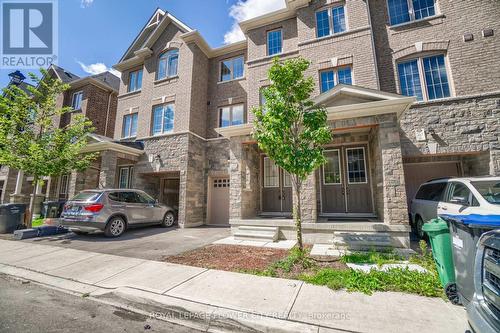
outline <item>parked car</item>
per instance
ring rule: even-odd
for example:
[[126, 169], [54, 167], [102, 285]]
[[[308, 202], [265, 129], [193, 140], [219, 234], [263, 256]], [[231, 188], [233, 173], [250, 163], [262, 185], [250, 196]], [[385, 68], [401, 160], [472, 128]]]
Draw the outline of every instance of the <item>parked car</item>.
[[498, 295], [500, 295], [500, 229], [483, 234], [479, 241], [475, 260], [474, 279], [475, 292], [472, 300], [467, 307], [467, 313], [469, 324], [474, 333], [489, 333], [500, 332], [500, 299]]
[[410, 211], [410, 218], [415, 230], [420, 238], [425, 237], [422, 228], [423, 224], [436, 217], [441, 214], [454, 215], [468, 215], [472, 214], [483, 215], [500, 214], [500, 177], [471, 177], [469, 178], [446, 178], [433, 180], [422, 184], [411, 202]]
[[106, 189], [104, 190], [87, 190], [81, 192], [67, 202], [63, 210], [61, 217], [61, 225], [77, 233], [85, 233], [97, 231], [104, 231], [105, 235], [109, 237], [119, 237], [130, 227], [159, 224], [165, 227], [172, 227], [176, 221], [176, 213], [173, 208], [160, 203], [146, 193], [140, 190]]

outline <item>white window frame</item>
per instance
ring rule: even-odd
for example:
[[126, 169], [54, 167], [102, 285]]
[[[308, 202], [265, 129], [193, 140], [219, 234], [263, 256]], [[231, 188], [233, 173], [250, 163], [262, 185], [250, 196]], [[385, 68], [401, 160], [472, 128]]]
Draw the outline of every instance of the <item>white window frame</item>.
[[325, 171], [325, 165], [322, 166], [323, 180], [323, 185], [339, 185], [343, 184], [342, 178], [342, 170], [341, 166], [342, 166], [341, 162], [342, 158], [341, 151], [340, 149], [329, 149], [323, 151], [323, 155], [325, 155], [325, 153], [331, 152], [335, 152], [335, 150], [338, 154], [338, 165], [340, 176], [340, 182], [338, 183], [328, 183], [326, 182]]
[[238, 103], [240, 104], [236, 104], [225, 106], [219, 107], [218, 112], [218, 128], [222, 128], [221, 124], [222, 116], [222, 110], [228, 108], [229, 108], [230, 120], [230, 125], [224, 127], [239, 126], [237, 125], [232, 125], [233, 119], [233, 111], [235, 107], [237, 107], [241, 106], [243, 109], [243, 124], [247, 124], [245, 105], [242, 103]]
[[[282, 27], [266, 31], [266, 52], [267, 56], [278, 56], [282, 54], [283, 54], [284, 44], [284, 32]], [[281, 36], [281, 51], [277, 53], [272, 54], [269, 54], [269, 34], [276, 31], [281, 31], [280, 38]]]
[[[244, 79], [246, 74], [245, 66], [246, 64], [244, 55], [240, 55], [230, 58], [224, 59], [219, 62], [219, 78], [218, 82], [221, 83], [229, 82], [231, 81]], [[235, 78], [234, 75], [234, 60], [241, 58], [242, 58], [243, 62], [243, 75], [240, 77]], [[223, 80], [222, 77], [222, 70], [223, 62], [225, 62], [226, 61], [231, 61], [231, 78], [227, 80]]]
[[[175, 112], [176, 112], [174, 103], [164, 103], [166, 104], [161, 104], [153, 105], [153, 107], [151, 113], [151, 130], [150, 132], [152, 136], [160, 136], [165, 134], [174, 132], [175, 126]], [[161, 130], [160, 132], [155, 134], [154, 131], [154, 112], [156, 107], [161, 106], [164, 108], [168, 107], [169, 105], [172, 106], [174, 115], [173, 114], [174, 119], [173, 122], [172, 129], [168, 131], [164, 131], [164, 125], [165, 117], [164, 115], [165, 109], [163, 109], [161, 120]]]
[[396, 27], [401, 26], [415, 22], [417, 22], [430, 19], [439, 15], [440, 15], [440, 12], [437, 0], [434, 1], [434, 11], [435, 11], [434, 15], [428, 16], [424, 18], [418, 19], [415, 18], [415, 13], [412, 0], [407, 0], [410, 20], [409, 21], [391, 25], [390, 21], [391, 21], [389, 5], [389, 0], [386, 0], [386, 8], [389, 21], [389, 27]]
[[349, 64], [350, 65], [345, 65], [339, 66], [332, 68], [323, 69], [319, 71], [319, 78], [320, 92], [323, 93], [327, 91], [321, 92], [322, 86], [322, 81], [321, 74], [325, 72], [334, 72], [334, 87], [338, 85], [339, 84], [338, 71], [346, 68], [350, 68], [351, 72], [351, 85], [355, 85], [354, 76], [353, 66]]
[[[132, 112], [134, 113], [130, 113], [123, 116], [122, 123], [122, 138], [132, 138], [137, 136], [137, 132], [136, 135], [125, 135], [124, 134], [125, 119], [128, 117], [131, 117], [133, 121], [133, 116], [136, 115], [137, 115], [137, 123], [138, 121], [138, 112]], [[127, 133], [131, 134], [131, 131], [133, 122], [131, 120], [130, 124], [130, 128], [127, 129]]]
[[[129, 78], [127, 90], [130, 93], [137, 92], [142, 90], [142, 83], [144, 72], [142, 68], [135, 70], [129, 72], [128, 76]], [[136, 80], [135, 84], [136, 88], [135, 90], [132, 90], [131, 78], [133, 73], [138, 73], [141, 72], [142, 70], [141, 79], [141, 80], [138, 79], [139, 76], [136, 74]], [[139, 85], [139, 81], [141, 85], [141, 88], [137, 88]]]
[[[263, 159], [263, 174], [262, 172], [263, 178], [263, 187], [266, 188], [279, 188], [280, 186], [280, 171], [279, 167], [268, 157], [266, 155]], [[266, 185], [266, 160], [273, 164], [273, 167], [276, 168], [277, 175], [278, 181], [276, 185]]]
[[[346, 165], [346, 179], [348, 184], [354, 184], [352, 185], [361, 184], [368, 184], [368, 176], [369, 170], [367, 170], [367, 158], [366, 151], [365, 147], [361, 146], [362, 147], [355, 147], [347, 148], [345, 149], [346, 153], [345, 159]], [[363, 155], [364, 159], [363, 158], [364, 165], [365, 177], [365, 181], [363, 182], [351, 182], [349, 178], [349, 170], [348, 151], [351, 150], [358, 150], [360, 149], [364, 150], [363, 151]]]
[[[80, 91], [73, 93], [72, 98], [72, 109], [75, 110], [81, 110], [83, 101], [83, 91]], [[75, 98], [78, 96], [81, 96], [79, 100], [79, 105], [80, 106], [76, 107], [75, 102], [76, 102]]]
[[[281, 169], [283, 178], [283, 188], [291, 188], [292, 186], [292, 182], [290, 173], [289, 173], [283, 169]], [[287, 178], [287, 174], [288, 175], [289, 183], [288, 185], [286, 181], [285, 181]]]
[[[126, 165], [128, 166], [119, 166], [119, 170], [118, 187], [121, 189], [131, 189], [133, 185], [133, 177], [134, 167], [130, 165]], [[127, 170], [127, 182], [126, 187], [121, 187], [121, 184], [122, 174], [124, 170]]]
[[[416, 101], [421, 103], [424, 102], [444, 100], [455, 96], [450, 67], [448, 59], [447, 54], [441, 53], [436, 53], [433, 52], [429, 53], [423, 54], [416, 57], [406, 58], [402, 60], [396, 62], [396, 72], [398, 87], [398, 93], [402, 95], [400, 76], [398, 65], [401, 64], [412, 61], [417, 60], [417, 64], [423, 100], [421, 101]], [[448, 82], [448, 87], [450, 91], [450, 96], [448, 97], [438, 98], [430, 100], [428, 96], [427, 88], [427, 84], [425, 75], [425, 71], [423, 61], [424, 58], [432, 57], [435, 56], [443, 56], [444, 58], [446, 71]]]
[[[158, 61], [156, 73], [156, 79], [157, 81], [176, 77], [178, 76], [179, 66], [179, 61], [180, 57], [179, 53], [179, 49], [175, 48], [173, 48], [165, 51], [160, 54], [158, 58]], [[174, 75], [170, 76], [168, 75], [170, 68], [170, 59], [172, 56], [172, 54], [170, 54], [163, 59], [161, 57], [175, 51], [177, 51], [177, 71]], [[166, 63], [165, 68], [165, 76], [163, 77], [159, 77], [159, 71], [160, 63], [163, 61], [167, 62]]]
[[[319, 9], [315, 11], [314, 15], [315, 19], [315, 37], [320, 39], [329, 37], [334, 35], [338, 35], [349, 31], [348, 17], [347, 13], [347, 9], [345, 3], [344, 4], [340, 4], [332, 6], [330, 6], [326, 8], [324, 7]], [[344, 7], [345, 26], [345, 30], [344, 31], [335, 33], [334, 31], [333, 16], [333, 8]], [[318, 37], [318, 28], [317, 13], [325, 11], [326, 10], [328, 14], [329, 30], [329, 34], [324, 36]]]

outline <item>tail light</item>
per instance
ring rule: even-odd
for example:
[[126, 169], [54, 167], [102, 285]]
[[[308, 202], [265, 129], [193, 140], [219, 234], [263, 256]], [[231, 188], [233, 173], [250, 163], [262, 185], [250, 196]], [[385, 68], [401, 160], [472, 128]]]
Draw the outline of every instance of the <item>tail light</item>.
[[97, 212], [101, 211], [104, 206], [103, 204], [97, 203], [99, 204], [94, 204], [86, 206], [84, 206], [84, 210], [89, 211], [93, 213], [97, 213]]

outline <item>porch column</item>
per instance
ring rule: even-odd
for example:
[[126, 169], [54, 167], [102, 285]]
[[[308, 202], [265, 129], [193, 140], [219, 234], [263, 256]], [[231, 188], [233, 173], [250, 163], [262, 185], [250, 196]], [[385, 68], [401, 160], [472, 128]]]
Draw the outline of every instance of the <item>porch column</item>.
[[45, 198], [44, 194], [42, 192], [42, 186], [39, 180], [35, 185], [34, 181], [32, 185], [36, 187], [35, 191], [35, 195], [31, 194], [30, 195], [30, 205], [33, 201], [34, 202], [32, 215], [37, 216], [41, 215], [41, 205], [43, 202]]
[[47, 201], [52, 199], [51, 196], [52, 177], [53, 176], [49, 176], [47, 180], [47, 183], [45, 196]]
[[490, 149], [490, 175], [495, 176], [500, 176], [500, 145], [499, 143], [497, 147], [493, 147], [493, 145]]
[[24, 201], [24, 194], [23, 196], [22, 191], [24, 176], [24, 172], [20, 170], [19, 169], [17, 176], [15, 188], [15, 192], [10, 195], [10, 202], [13, 203], [23, 203]]
[[99, 188], [103, 189], [106, 188], [111, 188], [116, 187], [115, 183], [116, 181], [117, 157], [117, 153], [113, 151], [106, 151], [101, 153], [101, 164], [99, 174]]
[[383, 196], [383, 217], [386, 224], [409, 224], [404, 174], [398, 122], [396, 115], [385, 115], [380, 117], [380, 123], [378, 131], [378, 139], [380, 148], [381, 160], [381, 165]]
[[[74, 197], [77, 193], [78, 192], [77, 185], [78, 172], [73, 170], [69, 176], [68, 183], [68, 198], [70, 198]], [[59, 182], [58, 191], [60, 191], [61, 179], [61, 177], [59, 177]]]
[[[302, 223], [317, 223], [317, 210], [316, 187], [316, 174], [314, 171], [306, 180], [303, 185], [301, 193], [301, 209]], [[294, 208], [298, 201], [294, 191], [293, 196], [293, 200]]]

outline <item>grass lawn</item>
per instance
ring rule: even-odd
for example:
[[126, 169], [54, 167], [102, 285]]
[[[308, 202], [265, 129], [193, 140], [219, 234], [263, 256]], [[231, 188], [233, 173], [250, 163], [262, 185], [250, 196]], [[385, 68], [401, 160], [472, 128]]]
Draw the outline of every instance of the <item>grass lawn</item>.
[[409, 262], [418, 264], [427, 269], [428, 272], [421, 272], [400, 268], [394, 268], [387, 271], [380, 271], [373, 269], [369, 272], [361, 272], [349, 268], [345, 263], [361, 263], [382, 265], [389, 263], [398, 263], [405, 259], [396, 254], [375, 252], [361, 253], [354, 253], [335, 259], [324, 257], [313, 257], [309, 256], [310, 247], [301, 252], [297, 247], [289, 251], [254, 247], [219, 245], [212, 245], [176, 256], [165, 258], [165, 261], [194, 266], [238, 272], [263, 276], [284, 278], [300, 280], [317, 285], [323, 285], [335, 290], [345, 289], [351, 292], [361, 292], [367, 294], [375, 292], [390, 291], [411, 293], [431, 297], [445, 297], [434, 262], [424, 241], [421, 245], [422, 254], [411, 257]]

